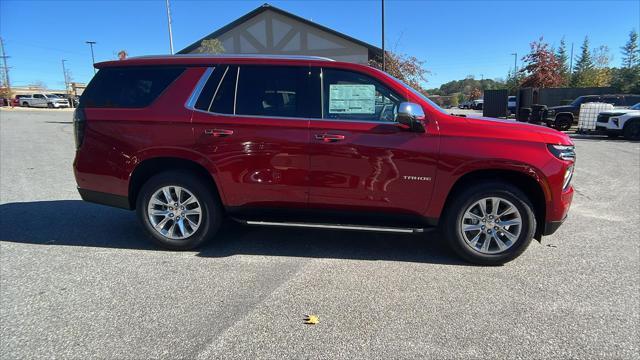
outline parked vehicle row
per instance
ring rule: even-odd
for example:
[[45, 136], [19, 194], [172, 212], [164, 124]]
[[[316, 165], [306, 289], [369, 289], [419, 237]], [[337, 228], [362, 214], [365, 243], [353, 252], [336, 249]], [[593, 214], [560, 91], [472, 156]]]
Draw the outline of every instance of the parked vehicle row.
[[615, 107], [630, 107], [640, 102], [640, 95], [630, 94], [616, 94], [612, 95], [593, 95], [581, 96], [577, 98], [571, 103], [569, 105], [565, 105], [550, 107], [547, 110], [546, 116], [544, 120], [547, 125], [563, 131], [569, 130], [569, 129], [573, 124], [577, 124], [581, 105], [588, 103], [599, 102], [612, 104]]
[[79, 96], [69, 96], [68, 94], [60, 93], [36, 93], [32, 94], [21, 94], [15, 95], [15, 97], [11, 99], [6, 99], [6, 106], [19, 107], [34, 107], [57, 108], [67, 108], [71, 106], [77, 107], [79, 100]]
[[73, 171], [83, 200], [135, 210], [144, 228], [157, 244], [173, 250], [191, 249], [214, 237], [225, 216], [249, 225], [282, 226], [405, 233], [421, 233], [438, 226], [451, 247], [464, 259], [478, 264], [502, 264], [519, 256], [533, 239], [554, 233], [566, 217], [573, 197], [574, 146], [568, 135], [549, 128], [495, 119], [487, 120], [450, 115], [410, 86], [372, 67], [315, 57], [199, 56], [186, 55], [137, 58], [95, 64], [99, 71], [90, 82], [74, 115], [74, 130], [77, 148]]
[[59, 108], [68, 107], [70, 106], [69, 101], [65, 98], [61, 98], [54, 94], [36, 93], [25, 97], [21, 97], [19, 101], [20, 105], [24, 107], [38, 107]]
[[458, 108], [463, 109], [467, 109], [482, 110], [483, 108], [483, 99], [477, 99], [475, 100], [465, 101], [458, 105]]

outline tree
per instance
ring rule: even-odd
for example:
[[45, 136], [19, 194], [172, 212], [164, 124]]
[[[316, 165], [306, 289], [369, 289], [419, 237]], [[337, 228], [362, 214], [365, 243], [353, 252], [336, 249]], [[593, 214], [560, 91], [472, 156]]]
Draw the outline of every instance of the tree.
[[560, 74], [562, 78], [563, 82], [562, 86], [568, 86], [570, 79], [570, 70], [568, 64], [569, 58], [567, 54], [566, 43], [564, 37], [560, 40], [560, 44], [555, 54], [557, 59], [560, 64]]
[[594, 67], [587, 77], [590, 83], [590, 86], [601, 87], [611, 86], [612, 70], [609, 66], [612, 59], [609, 49], [606, 45], [602, 45], [592, 50], [592, 58], [594, 63]]
[[453, 94], [450, 96], [449, 105], [452, 107], [457, 107], [459, 104], [459, 94]]
[[526, 64], [519, 72], [525, 77], [520, 85], [524, 87], [555, 87], [562, 86], [563, 80], [561, 73], [561, 65], [554, 53], [544, 41], [542, 37], [537, 41], [530, 43], [531, 52], [522, 58], [523, 62]]
[[[427, 90], [422, 85], [427, 82], [427, 76], [430, 72], [424, 68], [424, 61], [422, 61], [413, 56], [409, 56], [405, 54], [400, 54], [389, 51], [385, 51], [385, 62], [386, 72], [409, 85], [426, 96], [428, 95]], [[369, 61], [369, 65], [378, 69], [382, 69], [382, 63], [374, 59], [373, 59]]]
[[520, 72], [515, 72], [512, 70], [510, 70], [507, 76], [507, 79], [505, 85], [504, 83], [505, 88], [509, 90], [509, 95], [516, 95], [518, 89], [524, 78]]
[[622, 47], [622, 51], [623, 55], [622, 64], [624, 68], [629, 68], [640, 67], [640, 49], [638, 45], [638, 31], [632, 30], [629, 34], [629, 39], [627, 43]]
[[634, 30], [632, 30], [629, 35], [629, 39], [625, 46], [622, 49], [623, 58], [622, 61], [622, 67], [619, 69], [614, 69], [612, 76], [612, 85], [621, 91], [627, 93], [640, 93], [640, 50], [638, 47], [638, 33]]
[[573, 87], [586, 87], [591, 86], [592, 81], [593, 71], [594, 66], [593, 62], [589, 48], [589, 40], [586, 36], [581, 47], [581, 52], [577, 60], [573, 76], [571, 82]]
[[475, 100], [480, 98], [481, 96], [482, 98], [482, 93], [480, 89], [476, 88], [472, 89], [469, 95], [469, 99], [471, 100]]
[[201, 42], [199, 47], [195, 51], [196, 53], [217, 54], [221, 54], [225, 52], [223, 44], [217, 39], [206, 39]]

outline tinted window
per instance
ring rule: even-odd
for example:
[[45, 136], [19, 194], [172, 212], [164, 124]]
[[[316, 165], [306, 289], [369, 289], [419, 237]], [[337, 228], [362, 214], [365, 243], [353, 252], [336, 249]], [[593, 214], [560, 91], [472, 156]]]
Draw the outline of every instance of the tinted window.
[[624, 105], [627, 106], [632, 106], [640, 102], [640, 95], [625, 95]]
[[237, 66], [218, 65], [214, 70], [204, 87], [194, 107], [204, 111], [210, 111], [225, 114], [233, 114], [233, 109], [237, 71]]
[[324, 118], [331, 119], [370, 121], [395, 121], [398, 105], [404, 100], [398, 95], [376, 80], [366, 75], [350, 71], [324, 68], [323, 73], [323, 110]]
[[236, 114], [245, 115], [284, 117], [319, 118], [321, 114], [318, 71], [307, 67], [261, 66], [241, 66], [238, 80]]
[[40, 94], [36, 94], [32, 97], [37, 98], [44, 98], [44, 96]]
[[621, 96], [603, 96], [601, 102], [607, 103], [611, 104], [615, 106], [624, 106], [623, 99]]
[[185, 69], [181, 67], [129, 67], [127, 68], [104, 68], [97, 73], [82, 95], [81, 104], [87, 107], [126, 108], [140, 108], [150, 105]]

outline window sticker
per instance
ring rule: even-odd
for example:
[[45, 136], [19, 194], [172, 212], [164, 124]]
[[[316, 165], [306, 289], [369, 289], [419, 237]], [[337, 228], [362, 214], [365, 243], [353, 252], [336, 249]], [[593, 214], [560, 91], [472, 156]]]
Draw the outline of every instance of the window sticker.
[[329, 91], [329, 114], [375, 114], [375, 102], [376, 98], [375, 89], [375, 85], [369, 84], [365, 85], [347, 84], [331, 84]]

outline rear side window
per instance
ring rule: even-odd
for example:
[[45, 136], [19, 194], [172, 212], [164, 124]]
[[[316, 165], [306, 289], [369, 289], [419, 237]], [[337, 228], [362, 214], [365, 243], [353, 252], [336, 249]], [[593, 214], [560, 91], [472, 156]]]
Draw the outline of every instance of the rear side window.
[[624, 105], [627, 106], [632, 106], [638, 103], [640, 103], [640, 95], [625, 95]]
[[601, 102], [602, 102], [611, 104], [615, 106], [622, 106], [624, 105], [623, 98], [620, 96], [603, 96]]
[[312, 85], [313, 81], [312, 69], [307, 67], [269, 66], [242, 66], [239, 72], [236, 109], [236, 114], [261, 116], [282, 117], [319, 118], [321, 114], [319, 88]]
[[81, 98], [81, 104], [85, 107], [114, 108], [141, 108], [149, 105], [186, 69], [182, 67], [134, 67], [118, 68], [102, 68], [93, 79], [84, 92]]
[[195, 109], [223, 114], [233, 114], [234, 108], [234, 102], [237, 73], [237, 66], [220, 65], [216, 67], [204, 87], [195, 105]]

